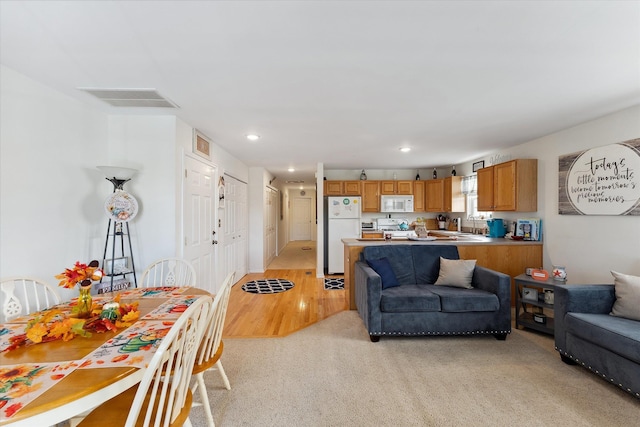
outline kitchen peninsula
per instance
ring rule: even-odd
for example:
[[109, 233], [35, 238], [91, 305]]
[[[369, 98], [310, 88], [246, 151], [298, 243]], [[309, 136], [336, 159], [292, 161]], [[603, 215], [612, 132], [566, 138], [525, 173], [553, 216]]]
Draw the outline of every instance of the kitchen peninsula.
[[[445, 239], [425, 241], [417, 241], [404, 238], [393, 239], [389, 241], [382, 241], [370, 239], [342, 239], [344, 246], [344, 261], [345, 269], [344, 276], [345, 288], [349, 296], [350, 309], [356, 310], [354, 287], [355, 263], [359, 258], [364, 246], [391, 245], [456, 245], [461, 259], [477, 259], [477, 265], [507, 274], [512, 278], [512, 297], [515, 293], [513, 278], [524, 272], [527, 267], [539, 267], [543, 265], [543, 245], [541, 241], [518, 241], [502, 238], [492, 238], [475, 236], [456, 239]], [[514, 297], [511, 301], [514, 306]]]

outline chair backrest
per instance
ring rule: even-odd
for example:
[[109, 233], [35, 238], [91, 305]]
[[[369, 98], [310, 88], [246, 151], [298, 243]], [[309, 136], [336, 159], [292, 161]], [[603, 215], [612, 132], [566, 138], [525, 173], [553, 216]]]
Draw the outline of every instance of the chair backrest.
[[221, 342], [224, 324], [232, 285], [234, 284], [235, 272], [231, 272], [226, 277], [221, 287], [215, 296], [212, 311], [209, 317], [209, 323], [204, 335], [202, 344], [200, 347], [196, 362], [198, 364], [202, 364], [211, 358], [216, 352]]
[[[130, 410], [125, 426], [147, 425], [168, 425], [174, 422], [184, 407], [187, 401], [192, 370], [199, 345], [206, 329], [213, 300], [210, 296], [202, 296], [192, 303], [174, 324], [162, 340], [158, 349], [151, 360], [139, 385]], [[144, 406], [145, 401], [150, 402]]]
[[149, 265], [143, 274], [140, 282], [140, 286], [146, 288], [150, 287], [171, 286], [186, 287], [184, 286], [196, 287], [196, 273], [194, 268], [191, 263], [186, 260], [178, 258], [164, 258], [156, 261]]
[[11, 320], [17, 317], [45, 309], [53, 305], [60, 303], [60, 298], [56, 289], [52, 286], [38, 279], [26, 277], [12, 277], [0, 280], [0, 289], [2, 292], [2, 313], [4, 318], [0, 320], [5, 321]]

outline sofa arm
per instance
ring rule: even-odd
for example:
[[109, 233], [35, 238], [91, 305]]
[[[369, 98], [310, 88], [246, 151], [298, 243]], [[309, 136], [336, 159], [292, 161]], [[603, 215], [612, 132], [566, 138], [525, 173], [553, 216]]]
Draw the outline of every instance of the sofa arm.
[[472, 278], [472, 286], [495, 294], [498, 298], [500, 306], [499, 310], [500, 326], [502, 330], [511, 331], [511, 279], [509, 275], [480, 266], [476, 266]]
[[382, 281], [380, 276], [364, 261], [357, 261], [355, 264], [355, 299], [357, 310], [365, 325], [369, 333], [382, 330], [382, 316], [380, 308], [382, 289]]
[[614, 285], [610, 284], [600, 285], [567, 285], [557, 284], [554, 290], [554, 327], [555, 345], [556, 349], [562, 353], [566, 351], [566, 336], [565, 315], [570, 312], [601, 314], [609, 314], [615, 300], [615, 290]]

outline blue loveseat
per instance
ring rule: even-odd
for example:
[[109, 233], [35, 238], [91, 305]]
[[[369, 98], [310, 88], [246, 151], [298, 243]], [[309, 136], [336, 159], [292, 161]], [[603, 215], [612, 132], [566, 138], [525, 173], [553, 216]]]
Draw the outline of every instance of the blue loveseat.
[[555, 347], [566, 364], [579, 364], [611, 383], [640, 398], [640, 321], [610, 315], [613, 306], [616, 301], [615, 285], [556, 285], [554, 295]]
[[[437, 244], [407, 245], [385, 244], [377, 246], [368, 246], [364, 248], [359, 261], [355, 265], [355, 295], [357, 310], [368, 331], [371, 341], [376, 342], [381, 336], [414, 335], [456, 335], [491, 334], [503, 341], [511, 330], [511, 281], [508, 275], [478, 266], [472, 272], [471, 289], [450, 286], [434, 285], [440, 274], [440, 257], [452, 260], [460, 259], [456, 246]], [[400, 285], [383, 289], [383, 279], [370, 265], [386, 258]]]

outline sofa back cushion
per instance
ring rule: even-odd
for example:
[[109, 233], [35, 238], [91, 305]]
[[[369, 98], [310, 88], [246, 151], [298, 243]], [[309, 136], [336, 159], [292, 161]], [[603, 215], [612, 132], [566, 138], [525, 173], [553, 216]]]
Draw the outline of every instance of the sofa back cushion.
[[371, 246], [364, 247], [362, 254], [365, 261], [387, 258], [396, 277], [399, 285], [412, 285], [416, 284], [416, 279], [414, 271], [414, 264], [410, 245], [406, 245], [386, 244], [387, 245]]
[[413, 245], [412, 248], [413, 265], [415, 266], [415, 279], [417, 284], [434, 284], [439, 277], [440, 267], [440, 257], [455, 260], [459, 259], [459, 255], [457, 247], [452, 245]]

